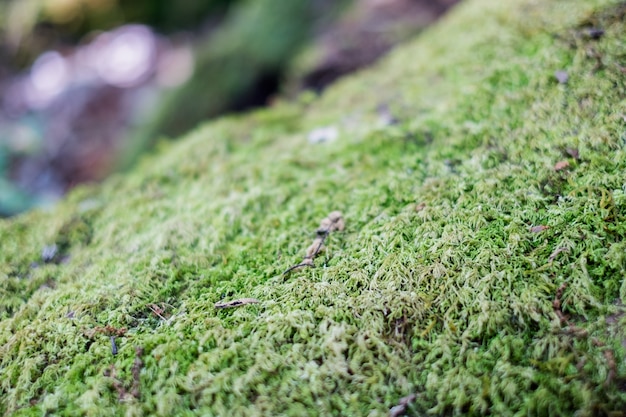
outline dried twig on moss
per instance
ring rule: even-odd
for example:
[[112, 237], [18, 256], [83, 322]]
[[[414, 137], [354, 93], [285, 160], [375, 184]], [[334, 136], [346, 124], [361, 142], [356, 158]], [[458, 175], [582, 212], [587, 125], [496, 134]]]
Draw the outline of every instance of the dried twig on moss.
[[609, 371], [607, 375], [607, 378], [605, 382], [605, 386], [609, 386], [615, 378], [617, 372], [616, 367], [615, 355], [611, 349], [606, 349], [603, 353], [606, 360]]
[[563, 312], [561, 308], [561, 300], [564, 291], [567, 287], [567, 283], [563, 282], [557, 290], [553, 304], [553, 308], [556, 314], [562, 323], [567, 323], [567, 316]]
[[165, 321], [167, 320], [163, 315], [164, 311], [165, 313], [165, 308], [157, 305], [153, 303], [147, 305], [151, 312], [161, 319], [161, 320]]
[[564, 314], [562, 310], [562, 299], [564, 291], [567, 287], [567, 283], [563, 282], [559, 287], [556, 292], [555, 298], [553, 302], [553, 308], [562, 325], [563, 324], [568, 326], [562, 330], [566, 333], [574, 337], [581, 338], [587, 337], [588, 333], [587, 329], [571, 324], [567, 315]]
[[140, 372], [144, 365], [143, 361], [140, 359], [143, 354], [143, 348], [137, 347], [135, 350], [136, 356], [131, 370], [132, 376], [132, 385], [129, 393], [126, 385], [123, 380], [118, 377], [115, 366], [112, 365], [104, 371], [104, 376], [111, 378], [111, 382], [112, 386], [118, 394], [118, 401], [123, 402], [133, 399], [140, 399]]
[[131, 394], [134, 398], [139, 399], [141, 395], [140, 390], [140, 374], [142, 367], [143, 369], [144, 364], [141, 358], [143, 354], [143, 348], [137, 346], [135, 350], [136, 356], [132, 368], [131, 373], [132, 371], [133, 380], [132, 385]]
[[537, 225], [539, 226], [534, 226], [530, 228], [530, 232], [533, 233], [540, 233], [550, 228], [548, 227], [550, 226], [541, 225]]
[[215, 303], [214, 307], [220, 309], [237, 307], [249, 304], [254, 304], [259, 303], [259, 300], [258, 300], [254, 298], [240, 298], [242, 299], [231, 300], [233, 301], [219, 302]]
[[109, 368], [104, 371], [104, 376], [111, 378], [111, 382], [112, 386], [118, 394], [118, 401], [124, 401], [128, 394], [121, 380], [117, 376], [116, 370], [113, 364]]
[[325, 239], [331, 232], [344, 230], [345, 226], [342, 213], [338, 211], [334, 211], [321, 221], [320, 225], [316, 231], [316, 236], [313, 242], [306, 250], [306, 254], [302, 262], [291, 267], [284, 271], [282, 275], [285, 275], [296, 269], [303, 267], [313, 267], [314, 265], [313, 260], [323, 248]]
[[124, 328], [117, 328], [110, 325], [104, 326], [97, 326], [91, 329], [84, 331], [85, 336], [92, 338], [98, 334], [103, 334], [109, 336], [114, 336], [121, 337], [125, 335], [128, 329]]

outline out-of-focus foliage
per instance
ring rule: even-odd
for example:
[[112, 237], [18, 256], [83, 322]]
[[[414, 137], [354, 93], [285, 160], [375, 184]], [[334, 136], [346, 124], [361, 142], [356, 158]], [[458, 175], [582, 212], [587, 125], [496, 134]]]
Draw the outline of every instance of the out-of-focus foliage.
[[[228, 19], [216, 33], [197, 46], [197, 63], [194, 75], [189, 82], [165, 98], [144, 131], [139, 132], [140, 140], [132, 142], [141, 147], [161, 133], [170, 136], [178, 135], [202, 120], [221, 113], [225, 110], [255, 104], [254, 88], [274, 90], [277, 86], [279, 69], [308, 37], [312, 26], [313, 14], [310, 0], [256, 0], [243, 3], [229, 15]], [[261, 91], [259, 97], [265, 96]]]
[[[219, 0], [149, 0], [9, 0], [0, 4], [0, 121], [0, 142], [5, 161], [0, 177], [6, 179], [6, 186], [0, 187], [0, 209], [5, 215], [21, 211], [41, 200], [16, 198], [20, 189], [27, 195], [40, 196], [52, 185], [56, 199], [76, 183], [102, 179], [116, 164], [115, 159], [132, 161], [162, 134], [173, 136], [190, 129], [202, 120], [228, 111], [263, 104], [267, 96], [277, 90], [279, 76], [297, 50], [311, 35], [311, 29], [321, 16], [329, 17], [350, 0], [296, 0], [285, 2], [278, 0], [235, 1]], [[103, 75], [99, 64], [106, 44], [119, 35], [118, 30], [130, 23], [143, 23], [155, 31], [151, 76], [143, 79], [142, 84], [120, 85], [94, 80], [93, 72]], [[39, 146], [27, 155], [18, 154], [11, 138], [25, 126], [25, 120], [38, 120], [41, 128], [36, 132]], [[162, 82], [160, 75], [163, 66], [180, 66], [181, 53], [190, 55], [189, 73], [196, 62], [193, 78], [178, 87]], [[55, 100], [33, 106], [28, 90], [33, 83], [50, 87], [54, 77], [60, 91]], [[123, 48], [109, 60], [112, 71], [123, 56], [138, 55], [136, 42]], [[51, 50], [58, 71], [34, 71]], [[128, 146], [117, 146], [126, 141]]]
[[[100, 59], [95, 50], [104, 50], [104, 41], [93, 47], [88, 46], [100, 38], [117, 36], [116, 28], [127, 27], [129, 23], [142, 23], [155, 30], [151, 40], [161, 53], [184, 46], [191, 39], [203, 36], [218, 24], [238, 0], [0, 0], [0, 216], [9, 216], [59, 198], [68, 189], [81, 182], [101, 179], [111, 171], [117, 150], [116, 144], [127, 135], [128, 123], [120, 123], [118, 113], [126, 114], [129, 121], [133, 123], [141, 112], [136, 103], [141, 102], [141, 92], [147, 89], [156, 96], [160, 80], [126, 88], [93, 83], [93, 74], [85, 75], [85, 60], [95, 67]], [[46, 76], [40, 79], [48, 89], [53, 79], [63, 74], [71, 78], [72, 85], [67, 85], [54, 103], [28, 108], [33, 99], [28, 89], [44, 56], [51, 56], [51, 50], [59, 67], [38, 72]], [[152, 67], [162, 63], [153, 59]], [[154, 75], [160, 67], [149, 70]], [[129, 115], [128, 106], [136, 109]], [[182, 39], [177, 33], [188, 33]], [[167, 39], [170, 32], [174, 39]], [[137, 53], [135, 45], [130, 47]]]
[[[128, 142], [136, 148], [129, 151], [123, 164], [128, 165], [139, 152], [161, 136], [175, 137], [202, 121], [231, 110], [240, 110], [266, 103], [269, 94], [282, 89], [287, 78], [290, 92], [304, 88], [321, 89], [338, 77], [371, 63], [396, 44], [421, 30], [457, 1], [455, 0], [385, 0], [381, 1], [273, 0], [249, 0], [232, 9], [219, 29], [196, 46], [197, 62], [194, 76], [185, 85], [168, 95], [159, 105], [152, 117]], [[306, 44], [317, 44], [317, 61], [310, 61], [292, 70], [294, 60]]]
[[[0, 186], [0, 212], [10, 214], [47, 201], [55, 201], [76, 184], [102, 180], [116, 168], [132, 166], [135, 160], [162, 137], [176, 137], [206, 120], [231, 111], [240, 111], [267, 104], [278, 94], [297, 94], [308, 87], [319, 91], [336, 78], [371, 63], [394, 45], [425, 27], [457, 0], [177, 0], [0, 0], [0, 152], [7, 162], [0, 167], [0, 179], [5, 179], [6, 186]], [[298, 55], [319, 57], [318, 61], [298, 59]], [[27, 151], [22, 150], [26, 142], [32, 144]], [[19, 132], [28, 132], [29, 142]]]
[[4, 0], [0, 5], [0, 28], [3, 33], [5, 48], [16, 53], [17, 65], [26, 65], [41, 51], [53, 46], [60, 40], [77, 42], [85, 35], [95, 30], [107, 30], [130, 22], [147, 24], [160, 32], [166, 32], [194, 28], [202, 24], [209, 15], [221, 16], [231, 4], [235, 4], [238, 0], [56, 0]]

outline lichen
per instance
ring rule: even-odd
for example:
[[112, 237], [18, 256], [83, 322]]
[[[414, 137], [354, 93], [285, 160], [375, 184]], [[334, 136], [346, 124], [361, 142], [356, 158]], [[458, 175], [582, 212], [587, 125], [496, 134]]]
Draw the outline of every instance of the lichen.
[[[132, 171], [94, 187], [78, 189], [52, 212], [34, 212], [0, 223], [0, 412], [17, 415], [384, 415], [410, 395], [409, 415], [619, 415], [626, 407], [626, 281], [626, 135], [626, 103], [624, 3], [607, 0], [496, 1], [469, 0], [414, 41], [396, 50], [383, 62], [336, 85], [319, 98], [284, 103], [244, 116], [224, 118], [201, 127], [176, 144], [166, 144]], [[341, 210], [346, 228], [328, 235], [313, 267], [281, 274], [300, 261], [319, 221], [332, 210]], [[337, 140], [313, 145], [306, 140], [309, 131], [332, 124], [340, 131]], [[222, 311], [213, 307], [217, 301], [253, 297], [260, 302]], [[57, 261], [42, 263], [42, 249], [55, 243], [60, 251]], [[117, 356], [111, 352], [111, 329], [127, 329], [116, 333]], [[601, 37], [588, 36], [590, 27], [604, 30]], [[569, 74], [565, 84], [555, 77], [556, 70]], [[554, 169], [563, 160], [567, 168]]]

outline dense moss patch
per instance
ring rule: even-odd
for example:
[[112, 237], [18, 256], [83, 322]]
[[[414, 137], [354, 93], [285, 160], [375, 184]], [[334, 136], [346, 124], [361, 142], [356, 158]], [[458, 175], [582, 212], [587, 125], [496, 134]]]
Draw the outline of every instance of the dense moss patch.
[[[462, 5], [439, 25], [391, 55], [385, 62], [330, 89], [324, 96], [208, 124], [145, 161], [139, 169], [94, 188], [78, 190], [52, 213], [32, 213], [0, 224], [0, 410], [5, 414], [171, 415], [384, 415], [410, 393], [417, 395], [407, 410], [410, 414], [579, 415], [618, 415], [626, 406], [625, 330], [626, 270], [626, 89], [623, 64], [626, 53], [623, 3], [605, 0], [491, 2], [477, 0]], [[333, 210], [342, 211], [346, 230], [329, 234], [313, 268], [281, 274], [302, 259], [320, 220]], [[335, 141], [310, 145], [307, 132], [330, 125], [340, 133]], [[261, 303], [225, 310], [214, 309], [215, 302], [245, 297], [257, 298]], [[64, 261], [41, 263], [43, 249], [56, 243]], [[111, 335], [115, 338], [118, 354], [111, 354]]]

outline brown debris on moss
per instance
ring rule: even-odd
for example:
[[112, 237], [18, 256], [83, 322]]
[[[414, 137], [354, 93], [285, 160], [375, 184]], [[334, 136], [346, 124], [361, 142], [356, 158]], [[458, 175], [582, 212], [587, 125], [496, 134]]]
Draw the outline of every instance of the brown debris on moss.
[[240, 298], [242, 299], [230, 300], [232, 301], [219, 302], [215, 303], [214, 307], [218, 309], [232, 308], [250, 304], [256, 304], [260, 301], [254, 298]]
[[567, 282], [563, 282], [559, 287], [556, 292], [556, 294], [553, 303], [553, 308], [555, 312], [561, 323], [567, 323], [568, 319], [566, 315], [562, 312], [562, 299], [564, 291], [567, 287]]
[[311, 245], [306, 250], [306, 254], [302, 262], [292, 266], [282, 273], [285, 275], [299, 268], [308, 266], [309, 267], [314, 267], [313, 259], [323, 250], [325, 240], [330, 233], [334, 231], [343, 231], [345, 227], [345, 223], [341, 211], [333, 211], [325, 218], [320, 223], [320, 225], [316, 231], [316, 237]]
[[143, 354], [143, 348], [139, 347], [135, 347], [135, 357], [131, 371], [132, 379], [130, 383], [130, 387], [120, 378], [114, 365], [110, 365], [103, 373], [104, 376], [110, 378], [111, 385], [118, 395], [118, 401], [123, 402], [127, 402], [141, 399], [140, 380], [140, 372], [144, 365], [143, 361], [141, 357]]

